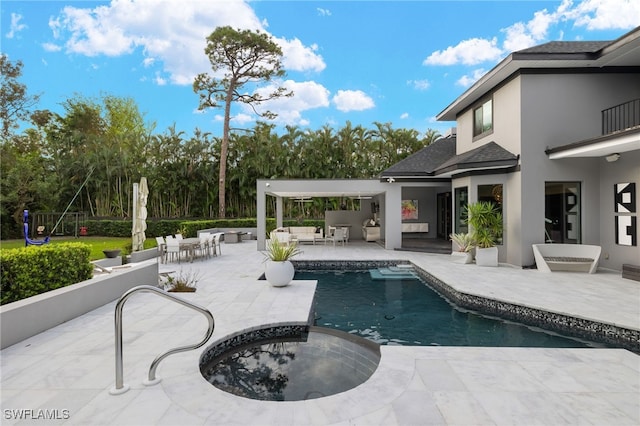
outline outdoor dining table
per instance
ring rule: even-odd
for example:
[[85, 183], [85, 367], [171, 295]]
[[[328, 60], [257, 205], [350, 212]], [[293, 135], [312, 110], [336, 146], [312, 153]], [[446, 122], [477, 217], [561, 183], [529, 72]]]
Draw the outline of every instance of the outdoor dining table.
[[192, 237], [190, 238], [184, 238], [181, 240], [179, 240], [179, 244], [180, 252], [185, 252], [190, 262], [192, 262], [197, 248], [200, 244], [200, 239], [197, 237]]

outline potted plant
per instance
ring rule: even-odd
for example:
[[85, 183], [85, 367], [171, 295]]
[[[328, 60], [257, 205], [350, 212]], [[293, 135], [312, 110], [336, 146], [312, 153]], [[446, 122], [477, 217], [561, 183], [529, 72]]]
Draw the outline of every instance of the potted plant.
[[450, 236], [450, 240], [454, 242], [457, 246], [458, 250], [451, 253], [454, 262], [459, 263], [468, 264], [472, 263], [473, 257], [472, 251], [475, 245], [472, 235], [468, 233], [451, 233]]
[[191, 272], [185, 273], [181, 270], [176, 276], [167, 275], [164, 283], [164, 287], [166, 291], [171, 292], [195, 292], [197, 283], [200, 280], [196, 272]]
[[479, 202], [468, 204], [466, 210], [467, 223], [472, 227], [472, 236], [476, 249], [475, 257], [477, 266], [498, 266], [498, 250], [496, 246], [501, 238], [503, 229], [503, 219], [502, 214], [498, 208], [493, 202], [485, 201], [479, 201]]
[[119, 256], [120, 256], [121, 250], [122, 249], [105, 249], [104, 251], [103, 249], [103, 254], [108, 258], [115, 258]]
[[287, 286], [293, 279], [295, 272], [293, 265], [290, 260], [294, 256], [303, 253], [295, 242], [286, 243], [279, 240], [273, 231], [270, 236], [267, 242], [265, 256], [266, 256], [265, 277], [272, 286], [279, 287]]

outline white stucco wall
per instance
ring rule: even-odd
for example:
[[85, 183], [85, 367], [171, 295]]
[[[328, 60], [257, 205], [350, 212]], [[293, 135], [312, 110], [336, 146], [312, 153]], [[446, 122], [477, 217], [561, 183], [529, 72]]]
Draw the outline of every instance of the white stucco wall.
[[600, 266], [621, 271], [623, 263], [640, 265], [640, 245], [635, 247], [619, 245], [615, 244], [614, 184], [620, 183], [635, 182], [636, 186], [636, 213], [629, 214], [637, 217], [636, 239], [640, 243], [640, 199], [640, 151], [622, 153], [619, 160], [613, 163], [609, 163], [604, 159], [600, 159], [600, 190], [601, 194], [600, 213], [601, 220], [600, 227], [600, 243], [603, 247]]

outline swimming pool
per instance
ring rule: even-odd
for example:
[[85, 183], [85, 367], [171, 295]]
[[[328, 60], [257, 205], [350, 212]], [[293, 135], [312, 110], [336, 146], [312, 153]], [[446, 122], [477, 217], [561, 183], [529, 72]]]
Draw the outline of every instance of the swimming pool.
[[373, 280], [368, 270], [353, 271], [297, 270], [295, 279], [306, 280], [318, 280], [315, 298], [315, 325], [332, 328], [364, 337], [380, 344], [389, 345], [412, 345], [538, 347], [596, 347], [604, 345], [563, 336], [540, 329], [462, 309], [451, 304], [416, 276], [412, 279], [383, 279]]

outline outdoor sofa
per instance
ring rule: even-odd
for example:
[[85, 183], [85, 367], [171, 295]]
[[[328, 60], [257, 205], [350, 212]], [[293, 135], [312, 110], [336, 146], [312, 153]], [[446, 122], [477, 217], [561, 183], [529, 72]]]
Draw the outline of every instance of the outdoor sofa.
[[280, 232], [288, 232], [290, 237], [290, 241], [305, 242], [311, 242], [315, 245], [315, 241], [322, 241], [323, 237], [323, 232], [321, 228], [317, 228], [314, 226], [291, 226], [287, 227], [279, 228], [275, 231]]

